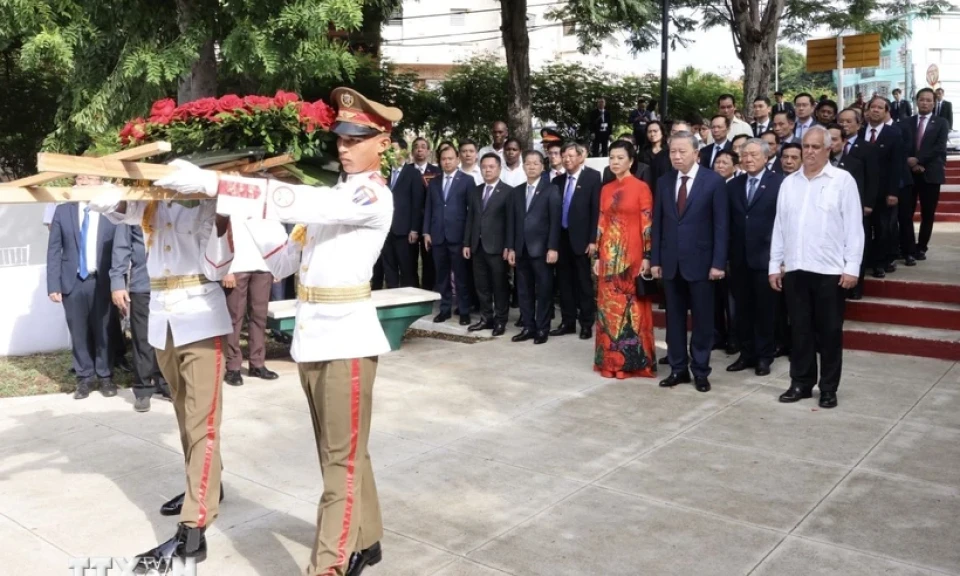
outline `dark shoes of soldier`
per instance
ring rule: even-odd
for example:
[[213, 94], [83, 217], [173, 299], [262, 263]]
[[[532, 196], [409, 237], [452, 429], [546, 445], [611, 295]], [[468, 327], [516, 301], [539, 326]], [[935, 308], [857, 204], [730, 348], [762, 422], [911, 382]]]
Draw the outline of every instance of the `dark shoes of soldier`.
[[148, 412], [150, 409], [151, 400], [150, 396], [146, 396], [142, 397], [135, 397], [134, 410], [137, 412]]
[[77, 400], [85, 399], [89, 396], [91, 389], [92, 379], [82, 379], [77, 381], [77, 386], [73, 397]]
[[272, 371], [268, 369], [264, 366], [260, 367], [252, 367], [252, 366], [248, 368], [248, 374], [250, 377], [254, 377], [266, 380], [274, 380], [279, 377], [277, 373]]
[[382, 560], [382, 552], [380, 542], [374, 544], [370, 547], [360, 552], [356, 552], [351, 555], [346, 576], [359, 576], [365, 567], [374, 565], [378, 563]]
[[[184, 501], [185, 495], [186, 494], [182, 493], [161, 505], [160, 511], [161, 515], [168, 516], [180, 515]], [[221, 483], [219, 502], [223, 502], [225, 493], [223, 486]]]
[[113, 397], [117, 395], [118, 389], [116, 385], [111, 378], [104, 378], [100, 380], [99, 387], [101, 393], [103, 397]]
[[225, 373], [224, 380], [226, 383], [232, 386], [243, 386], [243, 380], [239, 370], [227, 370]]
[[135, 557], [134, 562], [134, 574], [163, 574], [176, 572], [174, 562], [184, 562], [192, 557], [198, 564], [206, 559], [207, 549], [204, 532], [205, 528], [192, 528], [178, 523], [177, 532], [171, 539], [148, 551]]

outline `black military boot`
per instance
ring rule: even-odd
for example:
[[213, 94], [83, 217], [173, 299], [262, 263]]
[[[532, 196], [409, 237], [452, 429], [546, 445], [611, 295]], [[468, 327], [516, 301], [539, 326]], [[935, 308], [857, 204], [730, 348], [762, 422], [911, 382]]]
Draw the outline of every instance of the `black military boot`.
[[204, 533], [206, 528], [192, 528], [178, 523], [177, 532], [171, 539], [148, 551], [135, 557], [135, 574], [164, 574], [173, 570], [174, 562], [184, 562], [188, 559], [194, 559], [197, 564], [206, 559], [207, 547]]

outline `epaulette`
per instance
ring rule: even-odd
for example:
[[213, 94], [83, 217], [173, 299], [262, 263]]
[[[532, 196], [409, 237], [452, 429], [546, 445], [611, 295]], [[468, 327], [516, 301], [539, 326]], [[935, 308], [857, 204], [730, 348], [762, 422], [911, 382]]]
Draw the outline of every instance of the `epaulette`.
[[381, 185], [386, 185], [386, 180], [379, 172], [374, 172], [370, 174], [369, 179]]

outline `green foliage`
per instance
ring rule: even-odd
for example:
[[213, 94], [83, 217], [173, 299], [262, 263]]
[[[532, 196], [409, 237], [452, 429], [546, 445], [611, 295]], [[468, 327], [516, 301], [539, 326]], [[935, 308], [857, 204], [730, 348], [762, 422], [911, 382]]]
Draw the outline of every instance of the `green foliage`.
[[477, 57], [458, 66], [454, 70], [442, 83], [439, 93], [439, 100], [443, 106], [440, 114], [434, 123], [440, 132], [455, 132], [458, 137], [467, 137], [483, 143], [489, 139], [490, 125], [497, 120], [506, 120], [507, 108], [507, 68], [499, 63], [496, 58], [488, 57]]
[[[658, 47], [660, 42], [660, 23], [662, 11], [660, 0], [570, 0], [561, 7], [547, 11], [548, 18], [560, 21], [577, 23], [575, 31], [580, 49], [583, 53], [599, 50], [603, 42], [620, 32], [625, 32], [625, 44], [634, 52], [640, 52]], [[696, 23], [693, 19], [673, 11], [671, 12], [670, 37], [673, 45], [686, 43], [683, 35], [694, 30]]]
[[[802, 92], [813, 94], [815, 98], [822, 94], [826, 94], [835, 100], [836, 94], [836, 87], [830, 72], [807, 73], [806, 68], [806, 58], [802, 53], [788, 46], [780, 45], [779, 50], [780, 82], [780, 89], [784, 92], [786, 99], [791, 99], [795, 95]], [[773, 85], [773, 78], [770, 83]]]
[[[351, 31], [361, 27], [363, 0], [280, 0], [273, 2], [185, 0], [159, 2], [139, 0], [0, 0], [0, 48], [21, 47], [16, 64], [22, 73], [55, 72], [62, 77], [55, 127], [44, 144], [48, 149], [77, 152], [92, 140], [114, 130], [125, 120], [143, 113], [154, 100], [175, 94], [181, 80], [199, 58], [201, 45], [213, 38], [218, 47], [218, 82], [249, 87], [244, 92], [269, 94], [280, 88], [298, 91], [317, 80], [350, 78], [359, 65], [335, 30]], [[179, 10], [188, 10], [189, 19]]]
[[9, 49], [0, 52], [0, 84], [3, 88], [0, 92], [0, 156], [0, 174], [13, 176], [17, 178], [26, 176], [36, 171], [36, 156], [46, 135], [53, 127], [53, 121], [57, 106], [57, 94], [61, 88], [61, 82], [56, 74], [34, 73], [25, 73], [15, 64], [20, 56], [17, 50]]

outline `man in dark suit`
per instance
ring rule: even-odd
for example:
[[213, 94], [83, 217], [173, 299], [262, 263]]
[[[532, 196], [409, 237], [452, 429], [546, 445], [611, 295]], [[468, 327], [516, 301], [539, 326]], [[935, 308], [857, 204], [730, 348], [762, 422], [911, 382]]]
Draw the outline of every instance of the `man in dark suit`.
[[753, 103], [753, 120], [750, 125], [754, 137], [759, 137], [765, 132], [772, 129], [772, 120], [771, 116], [772, 110], [768, 96], [757, 96]]
[[910, 212], [908, 233], [911, 240], [913, 235], [912, 216], [918, 198], [921, 206], [921, 222], [914, 255], [916, 260], [926, 260], [926, 254], [931, 236], [941, 187], [945, 180], [946, 146], [950, 129], [947, 120], [934, 114], [935, 95], [932, 89], [924, 88], [917, 92], [917, 101], [918, 114], [900, 125], [905, 129], [905, 139], [907, 147], [907, 165], [913, 176], [912, 194], [900, 211], [900, 220], [901, 234], [905, 234], [906, 222], [906, 210]]
[[597, 108], [591, 113], [590, 122], [590, 128], [593, 138], [591, 146], [591, 156], [595, 157], [599, 156], [603, 157], [607, 156], [610, 138], [613, 125], [611, 114], [605, 107], [605, 99], [601, 97], [597, 102]]
[[[714, 281], [724, 277], [727, 260], [729, 208], [725, 183], [721, 176], [697, 164], [697, 142], [692, 133], [682, 132], [671, 137], [669, 147], [673, 170], [660, 178], [654, 204], [651, 263], [653, 276], [664, 279], [664, 292], [666, 297], [668, 354], [672, 373], [659, 384], [668, 387], [691, 382], [688, 364], [692, 367], [697, 391], [710, 391], [709, 379], [714, 317]], [[687, 353], [687, 310], [692, 312], [693, 331], [691, 341], [692, 363]]]
[[799, 140], [795, 136], [796, 119], [792, 110], [774, 113], [773, 130], [778, 140], [778, 148], [777, 153], [781, 154], [785, 145], [794, 142], [799, 145]]
[[637, 103], [637, 107], [631, 111], [628, 118], [628, 123], [633, 127], [633, 135], [638, 145], [638, 149], [642, 149], [647, 143], [646, 129], [648, 124], [655, 119], [653, 113], [647, 109], [647, 96], [639, 96]]
[[[63, 305], [70, 334], [74, 369], [78, 381], [74, 399], [86, 399], [98, 378], [101, 393], [107, 397], [116, 396], [117, 388], [112, 380], [113, 350], [109, 335], [109, 323], [111, 311], [110, 272], [115, 225], [98, 213], [90, 210], [85, 203], [67, 203], [57, 206], [51, 223], [47, 256], [47, 288], [50, 299]], [[77, 176], [77, 185], [99, 185], [99, 178]]]
[[599, 200], [601, 184], [601, 173], [584, 165], [586, 151], [580, 144], [567, 143], [562, 152], [565, 174], [558, 176], [553, 182], [561, 192], [562, 204], [559, 258], [557, 270], [557, 282], [559, 286], [561, 306], [561, 324], [549, 333], [554, 336], [575, 333], [577, 320], [580, 324], [580, 339], [591, 339], [596, 309], [591, 260], [596, 252], [596, 238], [599, 215]]
[[715, 115], [711, 120], [711, 134], [714, 140], [713, 144], [704, 147], [699, 153], [699, 165], [712, 170], [717, 154], [722, 151], [730, 151], [732, 148], [732, 144], [727, 137], [730, 126], [730, 120], [726, 117], [722, 115]]
[[[865, 114], [867, 121], [861, 131], [860, 138], [876, 149], [878, 170], [878, 192], [873, 212], [870, 216], [873, 242], [869, 250], [872, 256], [873, 278], [884, 278], [888, 272], [896, 272], [895, 260], [898, 244], [897, 222], [900, 185], [905, 158], [903, 135], [899, 125], [894, 122], [888, 125], [885, 121], [890, 117], [891, 105], [885, 98], [877, 96], [871, 99]], [[868, 232], [866, 238], [872, 237]]]
[[777, 295], [769, 285], [768, 276], [771, 237], [775, 220], [778, 195], [783, 176], [767, 171], [765, 161], [770, 152], [768, 144], [762, 140], [752, 139], [745, 144], [740, 156], [741, 168], [746, 172], [727, 183], [727, 192], [730, 209], [730, 244], [729, 248], [730, 282], [736, 304], [737, 316], [736, 327], [741, 348], [741, 356], [726, 369], [732, 372], [753, 368], [758, 376], [768, 376], [775, 351], [775, 325], [777, 313]]
[[871, 245], [872, 215], [878, 200], [880, 185], [879, 177], [880, 173], [878, 158], [878, 149], [860, 137], [862, 126], [861, 116], [858, 111], [849, 108], [842, 111], [837, 118], [845, 139], [841, 162], [847, 158], [855, 158], [861, 162], [863, 173], [862, 182], [858, 181], [863, 217], [865, 240], [860, 272], [857, 285], [850, 291], [849, 297], [858, 300], [862, 298], [863, 282], [867, 265], [873, 257], [870, 251]]
[[[431, 180], [440, 175], [441, 171], [440, 167], [429, 162], [430, 150], [428, 141], [421, 137], [413, 141], [412, 164], [422, 176], [425, 188], [429, 186]], [[421, 237], [419, 243], [420, 271], [420, 286], [425, 289], [432, 289], [436, 284], [436, 275], [434, 259], [428, 252], [423, 238]], [[424, 215], [426, 198], [420, 207], [421, 221]]]
[[[863, 212], [862, 223], [865, 235], [869, 230], [869, 220], [867, 212], [869, 204], [864, 202], [875, 202], [876, 189], [866, 182], [876, 179], [876, 171], [875, 160], [871, 162], [874, 174], [870, 174], [867, 158], [859, 157], [847, 152], [851, 147], [846, 133], [839, 124], [833, 123], [826, 127], [831, 136], [832, 141], [829, 161], [832, 165], [849, 173], [856, 183]], [[855, 286], [846, 293], [846, 298], [858, 300], [862, 298], [862, 287], [858, 293]], [[861, 281], [864, 274], [864, 266], [863, 262], [866, 258], [866, 254], [861, 254], [861, 263], [859, 280]], [[867, 244], [865, 240], [864, 251]]]
[[935, 104], [934, 111], [935, 115], [946, 120], [949, 129], [953, 130], [953, 120], [952, 103], [944, 99], [944, 88], [938, 88], [935, 93]]
[[[389, 184], [393, 197], [394, 212], [390, 232], [387, 236], [382, 253], [385, 280], [387, 288], [408, 287], [417, 287], [419, 282], [417, 276], [417, 255], [419, 240], [419, 233], [422, 226], [422, 207], [424, 203], [426, 191], [423, 177], [413, 164], [402, 164], [391, 170]], [[407, 148], [406, 142], [400, 138], [394, 137], [393, 145], [401, 159]]]
[[521, 314], [523, 321], [522, 331], [513, 337], [511, 341], [520, 342], [533, 339], [535, 344], [542, 344], [548, 340], [553, 304], [553, 265], [558, 261], [559, 251], [562, 207], [559, 190], [555, 185], [537, 176], [544, 164], [542, 156], [537, 151], [527, 151], [524, 155], [524, 169], [528, 177], [527, 184], [518, 186], [513, 190], [514, 236], [511, 242], [508, 257], [510, 264], [516, 267]]
[[912, 106], [909, 101], [901, 100], [901, 96], [902, 92], [899, 88], [895, 88], [892, 92], [893, 100], [890, 104], [890, 115], [894, 123], [898, 124], [903, 121], [909, 119], [913, 114]]
[[481, 319], [469, 327], [469, 331], [492, 329], [492, 336], [504, 335], [508, 315], [510, 294], [507, 257], [513, 231], [512, 188], [500, 181], [501, 163], [499, 156], [493, 153], [489, 153], [481, 159], [480, 165], [485, 184], [469, 189], [468, 211], [463, 240], [463, 257], [472, 262], [476, 287], [480, 302]]
[[470, 300], [468, 290], [466, 262], [463, 257], [463, 242], [468, 208], [469, 194], [475, 188], [474, 179], [457, 169], [457, 149], [449, 145], [440, 152], [442, 175], [432, 179], [428, 187], [423, 229], [425, 248], [433, 253], [437, 279], [434, 290], [441, 294], [440, 310], [433, 322], [444, 322], [451, 317], [452, 301], [451, 270], [456, 283], [458, 311], [461, 325], [466, 326], [470, 324]]
[[773, 113], [785, 112], [789, 111], [792, 112], [794, 111], [794, 107], [792, 103], [784, 99], [784, 94], [780, 91], [776, 91], [774, 94], [776, 102], [773, 107]]

